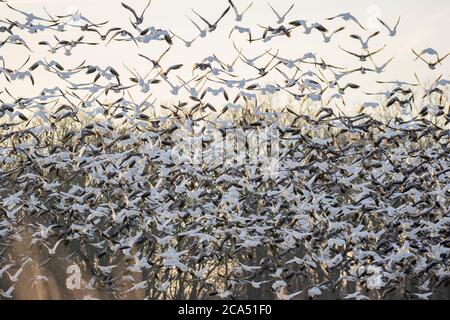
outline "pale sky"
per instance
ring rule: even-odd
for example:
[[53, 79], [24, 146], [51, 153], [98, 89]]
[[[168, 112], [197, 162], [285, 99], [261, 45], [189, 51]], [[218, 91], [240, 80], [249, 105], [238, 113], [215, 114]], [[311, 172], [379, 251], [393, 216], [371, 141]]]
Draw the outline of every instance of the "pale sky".
[[[375, 84], [375, 80], [401, 80], [415, 82], [414, 71], [425, 81], [432, 81], [442, 73], [447, 79], [450, 74], [450, 57], [435, 71], [431, 71], [423, 62], [415, 61], [411, 49], [422, 50], [431, 46], [444, 56], [450, 49], [447, 32], [450, 13], [450, 4], [448, 0], [421, 1], [417, 0], [376, 1], [356, 0], [337, 1], [333, 0], [297, 1], [284, 0], [270, 1], [276, 9], [283, 13], [294, 1], [295, 5], [284, 22], [300, 19], [320, 23], [332, 30], [344, 25], [346, 29], [334, 37], [330, 43], [324, 43], [321, 34], [316, 30], [307, 36], [301, 28], [294, 30], [291, 38], [279, 37], [267, 43], [257, 42], [249, 44], [244, 39], [248, 36], [234, 32], [230, 40], [228, 35], [233, 26], [251, 27], [254, 37], [260, 37], [263, 30], [257, 24], [276, 26], [276, 18], [265, 1], [256, 0], [241, 22], [235, 22], [232, 10], [220, 23], [217, 30], [203, 38], [196, 41], [191, 48], [186, 48], [181, 41], [174, 39], [174, 46], [162, 62], [163, 67], [180, 62], [186, 65], [172, 75], [176, 83], [176, 74], [186, 80], [192, 77], [192, 65], [213, 54], [228, 63], [237, 55], [232, 45], [234, 41], [247, 57], [253, 57], [269, 49], [274, 53], [279, 49], [279, 56], [295, 59], [310, 51], [323, 58], [327, 63], [353, 69], [362, 65], [357, 58], [340, 51], [338, 45], [354, 52], [362, 52], [360, 43], [348, 36], [355, 32], [365, 37], [379, 29], [383, 34], [371, 40], [369, 47], [371, 51], [387, 45], [386, 49], [374, 56], [376, 64], [382, 64], [390, 58], [395, 57], [385, 73], [360, 75], [355, 73], [341, 81], [361, 84], [361, 90], [347, 98], [346, 104], [370, 101], [362, 92], [382, 91], [387, 86]], [[14, 31], [28, 40], [33, 51], [30, 63], [45, 57], [49, 60], [55, 59], [67, 68], [74, 67], [86, 59], [86, 63], [104, 66], [112, 65], [129, 77], [122, 64], [136, 68], [144, 76], [151, 65], [136, 54], [140, 53], [155, 58], [168, 46], [165, 42], [153, 42], [136, 47], [132, 42], [111, 42], [107, 47], [103, 44], [92, 47], [84, 46], [74, 48], [72, 55], [68, 57], [61, 51], [56, 55], [46, 52], [46, 48], [37, 45], [38, 41], [45, 40], [54, 41], [52, 32], [47, 31], [31, 36], [22, 31]], [[209, 20], [215, 20], [228, 5], [227, 1], [185, 0], [153, 0], [142, 27], [152, 26], [173, 31], [187, 40], [194, 38], [198, 32], [186, 16], [205, 26], [191, 11], [192, 7]], [[117, 26], [133, 31], [129, 21], [130, 13], [120, 6], [120, 0], [15, 0], [8, 2], [20, 9], [44, 16], [43, 6], [53, 14], [63, 15], [79, 9], [82, 14], [94, 22], [110, 21], [102, 30]], [[0, 87], [8, 86], [19, 96], [27, 96], [44, 88], [58, 85], [58, 78], [51, 79], [47, 73], [36, 71], [36, 88], [31, 87], [26, 80], [7, 84], [3, 76], [0, 80]], [[30, 54], [22, 47], [6, 44], [0, 51], [8, 67], [18, 68]], [[369, 30], [365, 31], [354, 24], [337, 19], [328, 22], [325, 18], [349, 11]], [[374, 20], [376, 14], [390, 25], [394, 25], [400, 15], [401, 19], [397, 37], [387, 37], [387, 31]], [[167, 84], [160, 84], [155, 96], [163, 101], [179, 99], [170, 95]], [[256, 71], [238, 62], [238, 76], [249, 78], [256, 75]], [[4, 19], [7, 10], [9, 19], [25, 20], [20, 14], [10, 14], [10, 10], [0, 3], [0, 19]], [[139, 13], [147, 2], [143, 0], [124, 0]], [[283, 79], [276, 71], [261, 83], [280, 83]], [[81, 31], [67, 32], [56, 36], [68, 40], [75, 39]], [[251, 0], [233, 0], [241, 11]], [[98, 41], [97, 34], [85, 33], [85, 41]], [[302, 66], [304, 70], [316, 70], [314, 66]], [[372, 67], [370, 60], [363, 66]], [[268, 60], [267, 56], [258, 62], [262, 63]], [[8, 34], [2, 33], [0, 38], [4, 39]]]

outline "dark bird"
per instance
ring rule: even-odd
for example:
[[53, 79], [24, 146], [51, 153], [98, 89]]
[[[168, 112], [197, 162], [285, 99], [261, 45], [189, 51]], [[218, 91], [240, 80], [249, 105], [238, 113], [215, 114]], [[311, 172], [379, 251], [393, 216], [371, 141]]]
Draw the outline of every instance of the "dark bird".
[[389, 36], [394, 37], [397, 33], [397, 29], [399, 25], [401, 17], [399, 17], [394, 27], [392, 28], [388, 25], [382, 20], [379, 18], [377, 18], [380, 23], [388, 30]]
[[216, 30], [217, 26], [220, 21], [229, 11], [231, 7], [232, 6], [228, 6], [223, 12], [219, 18], [212, 24], [207, 20], [204, 18], [194, 10], [192, 9], [193, 12], [203, 21], [208, 25], [208, 28], [209, 32], [214, 32], [212, 31]]
[[237, 8], [233, 2], [232, 0], [228, 0], [228, 1], [230, 5], [233, 9], [235, 13], [235, 21], [239, 21], [238, 22], [242, 21], [243, 16], [253, 4], [253, 2], [252, 2], [240, 13], [239, 13]]
[[426, 63], [431, 70], [435, 70], [437, 65], [442, 63], [450, 54], [450, 53], [448, 53], [444, 56], [439, 58], [438, 56], [436, 61], [428, 61], [421, 56], [423, 55], [419, 55], [413, 48], [412, 51], [416, 57], [416, 60], [419, 59]]
[[144, 20], [144, 16], [146, 11], [149, 7], [151, 3], [152, 0], [149, 0], [147, 4], [140, 15], [138, 16], [135, 10], [126, 4], [122, 2], [121, 4], [122, 6], [123, 7], [128, 10], [133, 14], [135, 18], [134, 25], [138, 25], [142, 24]]

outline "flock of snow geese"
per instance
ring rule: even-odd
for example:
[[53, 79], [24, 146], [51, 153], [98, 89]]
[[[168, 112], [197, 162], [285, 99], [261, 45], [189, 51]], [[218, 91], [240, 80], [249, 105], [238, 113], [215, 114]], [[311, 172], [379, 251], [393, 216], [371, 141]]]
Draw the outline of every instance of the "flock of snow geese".
[[[205, 17], [194, 8], [189, 19], [199, 32], [187, 41], [175, 32], [147, 24], [151, 1], [138, 10], [122, 2], [123, 14], [129, 16], [129, 29], [91, 20], [79, 11], [63, 16], [46, 9], [42, 15], [25, 12], [5, 1], [0, 1], [0, 46], [31, 52], [37, 45], [48, 48], [47, 57], [35, 62], [29, 58], [18, 68], [8, 65], [7, 57], [0, 56], [0, 182], [0, 299], [22, 298], [34, 290], [59, 292], [59, 298], [82, 293], [80, 298], [211, 299], [259, 298], [264, 299], [413, 299], [450, 298], [450, 152], [448, 80], [441, 76], [428, 85], [421, 82], [379, 81], [389, 87], [385, 92], [366, 93], [375, 100], [363, 103], [357, 115], [348, 116], [343, 110], [344, 98], [362, 86], [347, 80], [351, 74], [382, 74], [393, 59], [379, 66], [374, 60], [385, 47], [370, 48], [375, 37], [395, 37], [401, 20], [379, 21], [381, 30], [369, 33], [356, 17], [347, 12], [317, 22], [290, 18], [294, 4], [283, 12], [272, 3], [266, 8], [274, 13], [272, 24], [246, 28], [242, 24], [253, 5], [239, 6], [229, 0], [215, 17]], [[360, 42], [356, 51], [339, 44], [339, 54], [353, 56], [360, 67], [346, 68], [326, 63], [318, 54], [309, 53], [295, 58], [282, 57], [271, 49], [249, 58], [233, 37], [236, 58], [228, 64], [215, 53], [189, 66], [184, 62], [168, 66], [164, 60], [177, 42], [187, 49], [195, 42], [213, 35], [231, 15], [235, 22], [228, 37], [244, 36], [248, 45], [280, 39], [321, 35], [327, 44], [351, 27], [360, 30], [347, 36]], [[72, 69], [57, 61], [60, 54], [83, 58], [83, 46], [111, 45], [119, 41], [130, 44], [130, 52], [158, 43], [168, 47], [157, 57], [136, 53], [143, 63], [137, 68], [85, 64], [86, 60]], [[448, 56], [431, 49], [415, 49], [411, 52], [411, 63], [425, 63], [432, 71], [443, 65]], [[280, 92], [292, 97], [293, 102], [277, 111], [260, 100]], [[81, 269], [80, 286], [71, 293], [66, 287], [67, 267], [75, 264]], [[157, 104], [151, 95], [162, 87], [169, 87], [176, 103]], [[59, 78], [63, 84], [52, 88], [40, 87], [36, 70]], [[19, 80], [42, 92], [33, 96], [16, 96], [12, 90]], [[396, 110], [394, 115], [379, 120], [368, 111], [375, 109]], [[192, 78], [186, 81], [177, 73], [192, 67]], [[131, 91], [136, 89], [147, 96], [136, 104]], [[64, 38], [67, 31], [79, 33], [75, 39]], [[271, 83], [272, 73], [285, 80]], [[249, 70], [242, 76], [241, 66]]]

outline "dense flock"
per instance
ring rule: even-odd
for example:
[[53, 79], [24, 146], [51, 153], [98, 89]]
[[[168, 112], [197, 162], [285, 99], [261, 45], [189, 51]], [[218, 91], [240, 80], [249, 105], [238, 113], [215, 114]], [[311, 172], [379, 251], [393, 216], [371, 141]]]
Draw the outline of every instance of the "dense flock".
[[[357, 114], [346, 112], [345, 99], [362, 88], [351, 77], [355, 74], [382, 74], [393, 62], [377, 63], [385, 47], [371, 47], [371, 39], [383, 37], [394, 43], [402, 18], [379, 19], [380, 31], [371, 32], [350, 12], [310, 22], [293, 15], [294, 4], [284, 11], [274, 2], [266, 7], [273, 12], [273, 19], [251, 28], [244, 25], [253, 3], [235, 2], [217, 1], [217, 17], [203, 17], [200, 8], [187, 13], [199, 32], [187, 40], [174, 31], [151, 25], [152, 3], [142, 1], [142, 9], [122, 3], [123, 15], [129, 16], [128, 26], [120, 26], [77, 11], [67, 15], [52, 11], [50, 6], [38, 13], [27, 12], [12, 2], [0, 1], [0, 298], [95, 299], [417, 299], [450, 298], [450, 135], [449, 80], [438, 72], [448, 55], [429, 48], [401, 48], [411, 53], [411, 65], [426, 64], [437, 76], [428, 84], [417, 74], [415, 82], [382, 81], [389, 89], [384, 92], [366, 92], [367, 101], [358, 106]], [[243, 50], [244, 46], [276, 40], [293, 41], [320, 34], [327, 44], [351, 27], [359, 31], [345, 35], [355, 40], [353, 49], [339, 45], [339, 55], [352, 55], [358, 68], [326, 63], [318, 52], [285, 58], [275, 47], [254, 57]], [[179, 56], [188, 56], [192, 43], [214, 36], [217, 28], [229, 29], [230, 46], [235, 46], [235, 60], [225, 62], [218, 53], [190, 64], [183, 59], [170, 66], [164, 61], [176, 43], [184, 44]], [[116, 65], [88, 64], [83, 47], [110, 46], [119, 41], [130, 46], [128, 53], [142, 60], [138, 69], [118, 61]], [[28, 59], [20, 66], [9, 64], [2, 47], [30, 53], [39, 46], [49, 50], [41, 60]], [[169, 88], [173, 99], [167, 103], [154, 99], [153, 93], [163, 87]], [[290, 95], [291, 103], [277, 108], [268, 101], [276, 94]], [[25, 81], [41, 94], [13, 93], [12, 88]], [[151, 57], [142, 53], [145, 46], [165, 45], [159, 56]], [[69, 67], [57, 61], [68, 54], [80, 63]], [[45, 81], [45, 74], [60, 80], [56, 87]], [[193, 75], [189, 80], [180, 76], [179, 72], [186, 69]], [[66, 31], [77, 36], [68, 39]]]

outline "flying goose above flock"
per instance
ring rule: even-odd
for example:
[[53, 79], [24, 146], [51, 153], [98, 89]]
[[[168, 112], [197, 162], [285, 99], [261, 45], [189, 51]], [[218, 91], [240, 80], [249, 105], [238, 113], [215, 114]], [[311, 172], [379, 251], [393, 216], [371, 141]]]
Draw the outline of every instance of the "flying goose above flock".
[[136, 20], [132, 23], [137, 26], [143, 23], [144, 19], [144, 16], [151, 3], [151, 0], [149, 0], [147, 3], [147, 4], [142, 11], [140, 15], [138, 15], [134, 9], [128, 5], [122, 2], [121, 4], [122, 6], [123, 7], [128, 10], [132, 13], [135, 19]]
[[236, 6], [232, 0], [228, 0], [228, 2], [232, 8], [235, 14], [235, 21], [239, 22], [242, 21], [244, 14], [252, 7], [253, 3], [252, 1], [245, 9], [243, 9], [240, 13], [238, 10]]
[[287, 15], [291, 12], [295, 5], [295, 3], [292, 3], [291, 5], [282, 15], [275, 10], [269, 2], [268, 5], [272, 11], [276, 16], [278, 20], [276, 22], [277, 24], [281, 24], [285, 22], [284, 21]]

